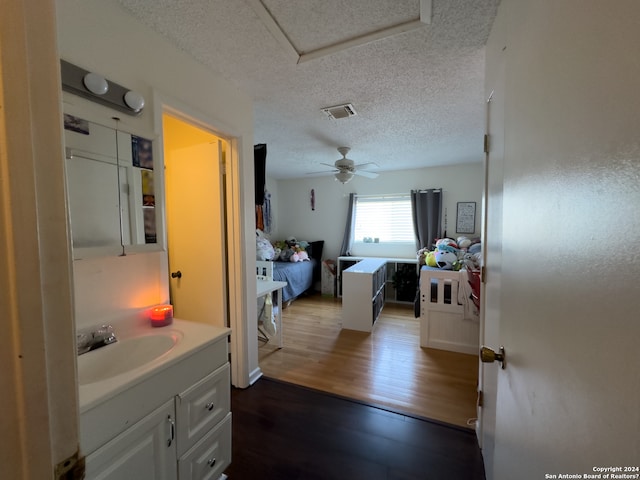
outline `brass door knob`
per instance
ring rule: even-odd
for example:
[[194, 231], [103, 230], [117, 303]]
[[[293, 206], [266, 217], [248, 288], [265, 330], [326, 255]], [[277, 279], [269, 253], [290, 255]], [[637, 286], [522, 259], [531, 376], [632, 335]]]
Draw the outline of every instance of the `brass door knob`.
[[501, 368], [504, 369], [506, 368], [505, 350], [503, 346], [501, 346], [498, 354], [492, 349], [483, 345], [480, 349], [480, 358], [483, 363], [492, 363], [497, 361], [501, 363]]

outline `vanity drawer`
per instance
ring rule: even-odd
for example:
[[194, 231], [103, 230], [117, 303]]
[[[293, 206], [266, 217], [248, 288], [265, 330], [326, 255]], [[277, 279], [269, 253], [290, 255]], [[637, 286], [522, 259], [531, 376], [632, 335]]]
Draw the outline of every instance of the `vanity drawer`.
[[223, 420], [230, 410], [230, 381], [229, 364], [228, 362], [176, 397], [177, 435], [178, 458], [188, 450], [204, 435], [218, 423]]
[[201, 480], [218, 479], [225, 469], [231, 462], [231, 441], [232, 427], [231, 419], [232, 415], [229, 411], [223, 421], [210, 431], [192, 448], [178, 460], [178, 471], [180, 480]]

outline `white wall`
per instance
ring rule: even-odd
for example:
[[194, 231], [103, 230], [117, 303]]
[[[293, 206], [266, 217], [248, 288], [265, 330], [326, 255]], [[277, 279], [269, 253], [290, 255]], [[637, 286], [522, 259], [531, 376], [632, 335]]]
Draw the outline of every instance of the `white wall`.
[[[64, 110], [101, 123], [115, 114], [122, 119], [119, 126], [124, 130], [132, 130], [156, 139], [160, 136], [158, 119], [162, 105], [154, 104], [154, 99], [159, 99], [175, 108], [186, 106], [189, 114], [204, 122], [210, 122], [222, 135], [238, 138], [237, 152], [239, 157], [239, 209], [242, 216], [239, 229], [244, 252], [255, 250], [253, 195], [242, 195], [253, 190], [253, 117], [251, 100], [231, 83], [214, 74], [129, 15], [115, 0], [58, 0], [56, 6], [60, 57], [82, 68], [99, 73], [114, 82], [142, 93], [148, 103], [140, 117], [133, 117], [65, 93]], [[92, 324], [126, 311], [169, 300], [166, 252], [114, 258], [79, 260], [74, 267], [76, 319], [78, 325]], [[241, 316], [255, 318], [255, 284], [250, 284], [240, 292]], [[241, 275], [245, 280], [254, 265], [245, 264]], [[257, 353], [248, 361], [257, 367]], [[125, 277], [130, 289], [120, 282]], [[250, 260], [255, 255], [248, 253]]]
[[[332, 176], [328, 176], [300, 179], [268, 180], [267, 187], [272, 193], [272, 204], [275, 214], [274, 230], [271, 236], [274, 240], [294, 236], [301, 241], [325, 240], [323, 257], [335, 259], [339, 254], [345, 227], [349, 193], [366, 194], [407, 193], [413, 189], [442, 188], [444, 192], [444, 208], [447, 212], [447, 235], [455, 237], [456, 203], [462, 201], [476, 201], [476, 231], [473, 235], [480, 235], [480, 212], [484, 179], [482, 162], [472, 164], [426, 168], [393, 172], [384, 172], [376, 179], [356, 177], [350, 182], [344, 185], [336, 181]], [[402, 255], [396, 252], [381, 253], [377, 256], [411, 257], [415, 256], [415, 247], [412, 247]], [[310, 192], [312, 188], [315, 193], [315, 212], [310, 209]]]

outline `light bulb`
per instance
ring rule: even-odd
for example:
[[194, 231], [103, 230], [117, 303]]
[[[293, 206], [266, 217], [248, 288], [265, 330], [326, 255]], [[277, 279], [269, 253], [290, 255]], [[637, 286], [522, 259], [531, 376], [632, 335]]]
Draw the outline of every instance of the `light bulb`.
[[129, 108], [135, 112], [140, 112], [143, 108], [145, 104], [144, 97], [140, 94], [136, 92], [132, 91], [127, 91], [123, 98], [124, 102]]
[[92, 93], [96, 95], [103, 95], [107, 92], [109, 87], [106, 79], [100, 75], [95, 73], [90, 72], [84, 75], [83, 79], [83, 83], [86, 89]]

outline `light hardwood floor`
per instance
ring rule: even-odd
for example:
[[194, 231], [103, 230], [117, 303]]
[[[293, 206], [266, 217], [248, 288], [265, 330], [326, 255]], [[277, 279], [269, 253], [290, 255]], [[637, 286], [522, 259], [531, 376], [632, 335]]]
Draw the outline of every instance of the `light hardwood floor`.
[[350, 398], [417, 416], [465, 427], [474, 428], [469, 421], [476, 417], [476, 397], [478, 361], [476, 356], [423, 348], [419, 344], [419, 321], [414, 316], [412, 306], [387, 303], [371, 334], [341, 329], [342, 311], [340, 299], [318, 295], [312, 295], [298, 299], [283, 311], [283, 348], [279, 349], [270, 343], [259, 342], [259, 365], [265, 376]]

